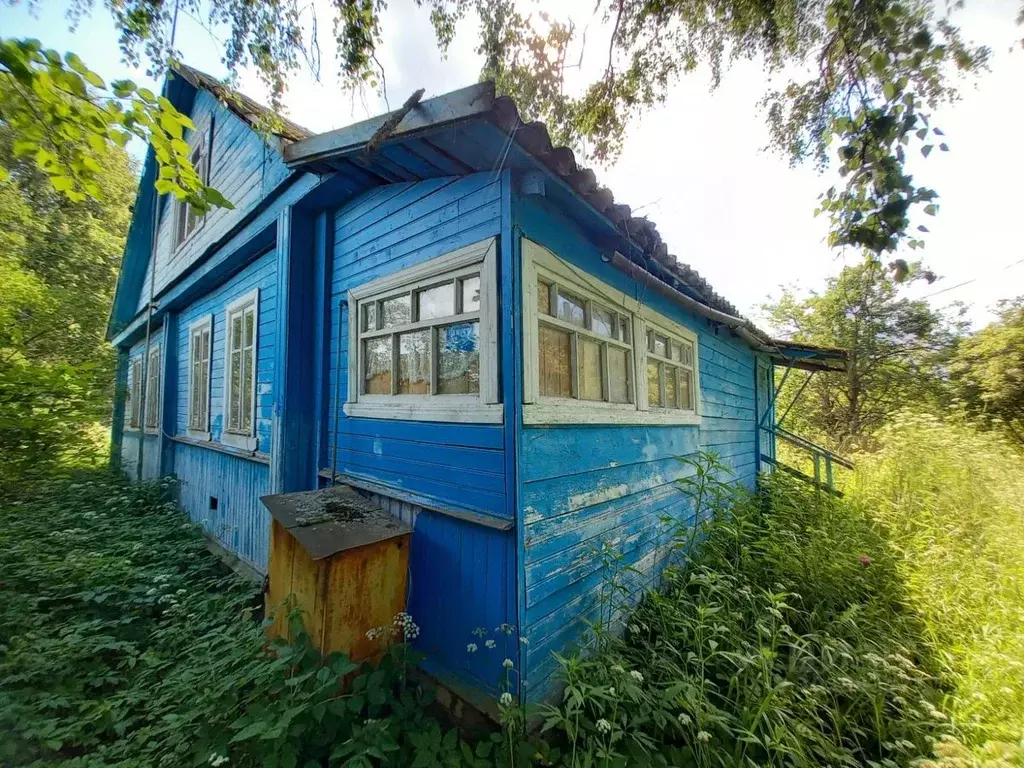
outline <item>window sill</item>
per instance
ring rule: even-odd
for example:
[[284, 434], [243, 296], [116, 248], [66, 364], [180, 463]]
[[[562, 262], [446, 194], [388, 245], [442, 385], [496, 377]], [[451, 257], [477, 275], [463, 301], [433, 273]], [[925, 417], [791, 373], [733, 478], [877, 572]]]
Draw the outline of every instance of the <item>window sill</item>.
[[197, 439], [180, 435], [169, 438], [175, 442], [187, 445], [217, 452], [238, 458], [247, 460], [263, 464], [270, 464], [270, 458], [268, 454], [262, 453], [245, 451], [229, 447], [217, 442]]
[[220, 442], [228, 446], [244, 451], [250, 451], [254, 452], [258, 450], [259, 442], [257, 437], [249, 435], [229, 433], [226, 430], [221, 433]]
[[455, 403], [435, 405], [421, 401], [404, 403], [366, 402], [345, 403], [344, 412], [348, 417], [440, 422], [471, 423], [502, 423], [504, 411], [502, 404], [464, 403]]
[[576, 424], [601, 424], [631, 426], [665, 425], [688, 426], [700, 426], [701, 418], [698, 413], [683, 411], [675, 412], [659, 410], [641, 411], [631, 407], [620, 407], [597, 403], [583, 405], [576, 401], [568, 401], [564, 403], [548, 403], [528, 404], [523, 406], [523, 423], [527, 425]]
[[211, 431], [204, 431], [189, 429], [187, 431], [188, 437], [199, 441], [211, 441], [212, 439]]

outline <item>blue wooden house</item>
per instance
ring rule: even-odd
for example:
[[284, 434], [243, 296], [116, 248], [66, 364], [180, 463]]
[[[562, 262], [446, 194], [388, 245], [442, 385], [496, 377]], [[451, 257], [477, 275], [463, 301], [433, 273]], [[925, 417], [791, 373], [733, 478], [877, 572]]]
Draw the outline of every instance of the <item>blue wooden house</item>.
[[[686, 519], [691, 513], [674, 482], [687, 469], [677, 458], [711, 449], [731, 468], [734, 483], [750, 488], [774, 456], [772, 366], [829, 369], [842, 365], [842, 353], [775, 342], [746, 321], [695, 272], [670, 257], [653, 224], [616, 202], [566, 147], [553, 147], [543, 124], [523, 124], [514, 104], [486, 82], [428, 100], [413, 98], [397, 112], [314, 136], [194, 70], [177, 65], [163, 92], [197, 127], [187, 138], [195, 165], [235, 206], [200, 215], [186, 204], [154, 194], [156, 167], [151, 150], [145, 164], [110, 322], [110, 336], [119, 353], [114, 449], [132, 477], [177, 476], [181, 505], [215, 540], [257, 572], [267, 573], [270, 521], [260, 496], [345, 483], [413, 525], [408, 606], [419, 625], [425, 670], [454, 689], [493, 690], [505, 657], [513, 659], [523, 695], [536, 700], [553, 686], [553, 652], [572, 648], [595, 612], [602, 574], [593, 550], [607, 541], [652, 583], [664, 563], [665, 515]], [[511, 627], [493, 652], [466, 653], [475, 628]]]

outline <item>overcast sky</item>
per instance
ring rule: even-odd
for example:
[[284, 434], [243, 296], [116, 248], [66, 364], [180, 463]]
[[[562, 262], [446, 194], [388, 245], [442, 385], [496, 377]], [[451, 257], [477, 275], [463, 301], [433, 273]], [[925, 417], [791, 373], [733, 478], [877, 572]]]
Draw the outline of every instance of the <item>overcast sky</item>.
[[[667, 103], [630, 128], [621, 159], [611, 168], [596, 168], [600, 180], [622, 201], [656, 222], [672, 253], [695, 268], [744, 313], [756, 317], [760, 303], [786, 283], [813, 290], [856, 254], [831, 251], [824, 245], [828, 221], [812, 217], [817, 196], [834, 181], [809, 167], [790, 168], [786, 160], [764, 150], [768, 133], [756, 103], [767, 88], [760, 63], [735, 64], [717, 91], [709, 93], [707, 72], [690, 74], [672, 89]], [[934, 115], [952, 151], [912, 163], [916, 179], [940, 192], [940, 215], [921, 219], [931, 229], [922, 258], [941, 278], [935, 285], [906, 288], [909, 296], [937, 295], [930, 299], [939, 307], [957, 299], [971, 306], [970, 316], [977, 325], [989, 321], [989, 310], [998, 300], [1024, 294], [1024, 247], [1022, 243], [1024, 159], [1024, 49], [1010, 50], [1024, 32], [1013, 24], [1020, 0], [967, 0], [968, 9], [955, 15], [967, 38], [993, 47], [992, 72], [962, 86], [962, 100]], [[420, 86], [435, 95], [476, 82], [480, 68], [474, 19], [466, 19], [446, 60], [440, 58], [427, 17], [411, 0], [392, 0], [383, 22], [386, 45], [379, 57], [386, 70], [390, 105], [396, 106]], [[120, 62], [117, 35], [108, 16], [100, 9], [72, 34], [64, 17], [65, 2], [41, 0], [36, 18], [24, 6], [0, 6], [0, 27], [5, 35], [37, 37], [50, 47], [75, 51], [103, 77], [147, 79]], [[324, 56], [319, 83], [307, 71], [294, 79], [287, 97], [288, 117], [312, 130], [327, 130], [385, 111], [384, 102], [371, 92], [356, 96], [342, 93], [333, 74], [332, 43], [326, 36], [321, 41]], [[218, 40], [194, 20], [186, 17], [179, 22], [178, 45], [187, 63], [221, 77], [225, 74]], [[609, 28], [590, 16], [591, 0], [569, 0], [578, 29], [588, 27], [582, 79], [602, 67]], [[265, 102], [265, 91], [251, 73], [242, 73], [242, 91]], [[331, 2], [316, 0], [321, 30], [330, 30]]]

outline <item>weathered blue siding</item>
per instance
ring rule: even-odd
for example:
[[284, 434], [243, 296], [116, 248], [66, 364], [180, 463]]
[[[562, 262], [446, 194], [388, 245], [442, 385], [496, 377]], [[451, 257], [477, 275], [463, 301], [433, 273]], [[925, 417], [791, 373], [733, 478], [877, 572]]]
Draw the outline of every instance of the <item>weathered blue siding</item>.
[[[248, 459], [229, 455], [202, 447], [177, 443], [175, 447], [175, 468], [179, 486], [179, 502], [193, 521], [199, 524], [225, 547], [261, 573], [266, 573], [268, 569], [270, 517], [259, 498], [267, 493], [268, 465]], [[212, 509], [211, 498], [217, 498], [217, 510]]]
[[[144, 431], [141, 427], [137, 429], [130, 426], [130, 408], [125, 408], [123, 414], [123, 430], [120, 451], [122, 470], [133, 479], [137, 478], [139, 449], [144, 440], [142, 476], [143, 480], [155, 479], [161, 475], [161, 455], [159, 436], [152, 431]], [[129, 349], [125, 393], [131, 393], [134, 380], [134, 360], [143, 360], [146, 346], [144, 338]], [[151, 347], [162, 345], [163, 339], [162, 329], [158, 328], [151, 333], [150, 343]], [[161, 375], [161, 386], [164, 379]]]
[[[275, 252], [271, 251], [259, 257], [234, 276], [182, 310], [177, 317], [176, 376], [176, 436], [187, 436], [189, 394], [188, 390], [189, 326], [197, 320], [212, 316], [210, 419], [211, 442], [217, 444], [222, 436], [224, 420], [226, 309], [231, 302], [257, 288], [259, 292], [256, 393], [256, 430], [258, 459], [230, 455], [203, 445], [174, 444], [174, 469], [179, 481], [180, 504], [191, 517], [227, 548], [257, 570], [265, 573], [268, 565], [269, 515], [258, 498], [268, 490], [268, 460], [266, 455], [270, 448], [272, 424], [272, 386], [274, 377], [277, 316], [277, 261]], [[211, 498], [217, 498], [217, 510], [212, 509]]]
[[[179, 248], [174, 245], [174, 200], [169, 197], [162, 198], [159, 206], [160, 216], [157, 237], [155, 290], [157, 294], [199, 259], [209, 246], [221, 238], [290, 174], [275, 147], [267, 145], [256, 131], [222, 105], [208, 92], [200, 90], [196, 95], [190, 116], [198, 132], [205, 134], [212, 119], [214, 128], [210, 184], [223, 194], [234, 205], [234, 209], [216, 208], [208, 213], [202, 225]], [[146, 272], [138, 302], [138, 311], [143, 310], [149, 297], [151, 260]], [[192, 132], [186, 132], [185, 141], [192, 141]]]
[[255, 260], [223, 284], [183, 309], [178, 315], [177, 366], [177, 434], [186, 435], [188, 422], [188, 383], [189, 327], [193, 322], [212, 315], [213, 323], [211, 354], [210, 428], [212, 441], [219, 441], [223, 432], [225, 371], [226, 308], [232, 301], [258, 288], [259, 292], [256, 394], [256, 435], [258, 439], [257, 452], [266, 453], [270, 450], [272, 415], [272, 388], [275, 364], [275, 339], [277, 319], [277, 264], [275, 251], [270, 251]]
[[692, 509], [674, 482], [691, 471], [678, 457], [692, 456], [701, 450], [715, 451], [732, 470], [734, 481], [750, 489], [755, 484], [754, 357], [750, 349], [724, 331], [716, 333], [706, 320], [685, 312], [655, 292], [639, 290], [628, 277], [601, 260], [601, 251], [572, 223], [542, 200], [516, 197], [513, 204], [513, 222], [525, 236], [628, 295], [642, 295], [650, 308], [698, 333], [700, 386], [703, 414], [700, 426], [523, 426], [518, 450], [519, 502], [523, 533], [523, 634], [529, 638], [525, 662], [528, 697], [536, 699], [550, 688], [556, 666], [551, 652], [563, 652], [583, 639], [587, 620], [597, 619], [602, 581], [607, 577], [595, 552], [606, 542], [623, 555], [622, 565], [638, 569], [642, 575], [628, 577], [635, 592], [654, 583], [669, 553], [666, 517], [684, 521], [692, 520]]
[[[330, 372], [327, 396], [328, 414], [322, 461], [340, 471], [383, 483], [430, 500], [440, 508], [454, 507], [498, 518], [510, 518], [513, 513], [506, 495], [505, 427], [501, 425], [446, 424], [346, 417], [341, 410], [347, 395], [348, 336], [347, 291], [356, 286], [500, 233], [503, 200], [500, 174], [475, 175], [385, 186], [360, 196], [338, 211], [334, 218], [330, 295]], [[410, 573], [409, 610], [423, 629], [416, 646], [428, 655], [427, 669], [442, 678], [454, 677], [491, 690], [498, 683], [506, 655], [514, 657], [514, 650], [502, 645], [490, 652], [472, 631], [483, 626], [492, 636], [501, 623], [515, 624], [515, 531], [501, 530], [409, 505], [415, 511]], [[480, 647], [478, 654], [467, 654], [466, 645], [475, 640]]]
[[366, 193], [339, 210], [335, 215], [330, 300], [330, 383], [325, 462], [336, 469], [394, 485], [452, 506], [496, 516], [512, 516], [505, 495], [504, 425], [445, 424], [345, 417], [342, 408], [347, 396], [348, 334], [347, 290], [373, 280], [500, 233], [501, 183], [492, 173], [467, 176], [385, 186]]

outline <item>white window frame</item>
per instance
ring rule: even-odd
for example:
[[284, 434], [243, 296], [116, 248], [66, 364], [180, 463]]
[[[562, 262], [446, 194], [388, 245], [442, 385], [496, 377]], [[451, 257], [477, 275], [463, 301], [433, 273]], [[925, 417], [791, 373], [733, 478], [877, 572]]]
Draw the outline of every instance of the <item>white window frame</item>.
[[[685, 412], [688, 409], [672, 408], [663, 405], [655, 406], [649, 404], [649, 384], [647, 378], [647, 364], [651, 361], [673, 367], [683, 371], [690, 370], [692, 379], [691, 394], [695, 411], [697, 407], [697, 346], [696, 337], [692, 333], [680, 334], [678, 328], [669, 327], [663, 323], [651, 320], [646, 323], [646, 334], [643, 341], [648, 358], [642, 371], [645, 382], [645, 389], [649, 410], [668, 413], [681, 410]], [[675, 342], [692, 344], [692, 360], [690, 365], [671, 359], [671, 348], [666, 356], [661, 356], [651, 351], [652, 334], [656, 334], [667, 338], [669, 345]], [[682, 389], [677, 376], [676, 400], [678, 404]], [[664, 386], [664, 382], [659, 375], [659, 390]], [[664, 402], [663, 391], [659, 395], [659, 400]]]
[[[199, 175], [202, 183], [208, 185], [210, 180], [212, 145], [212, 130], [213, 126], [212, 122], [201, 130], [194, 131], [189, 151], [189, 159]], [[174, 250], [181, 248], [201, 229], [205, 221], [205, 214], [198, 215], [194, 226], [190, 229], [182, 231], [183, 221], [186, 228], [190, 206], [186, 200], [174, 199], [173, 235]], [[198, 162], [194, 159], [198, 153]]]
[[142, 369], [142, 353], [130, 357], [130, 375], [131, 381], [129, 387], [128, 429], [140, 430]]
[[161, 430], [162, 362], [161, 346], [159, 343], [150, 345], [148, 361], [146, 368], [146, 386], [145, 391], [146, 404], [144, 416], [145, 424], [145, 432], [151, 434], [158, 434]]
[[[522, 238], [523, 363], [523, 422], [527, 424], [700, 425], [702, 408], [699, 372], [699, 346], [697, 334], [660, 314], [633, 298], [563, 260], [538, 243]], [[541, 278], [585, 299], [592, 300], [631, 319], [632, 360], [631, 365], [633, 403], [615, 403], [540, 395], [539, 344], [539, 313], [537, 307], [537, 282]], [[650, 407], [648, 403], [647, 376], [647, 329], [656, 329], [660, 332], [693, 343], [694, 408], [690, 410]], [[572, 327], [546, 316], [544, 321], [567, 329]]]
[[[210, 418], [211, 412], [210, 403], [213, 351], [213, 318], [211, 314], [192, 322], [189, 327], [188, 362], [188, 377], [187, 434], [192, 437], [207, 441], [211, 439], [210, 426]], [[208, 353], [206, 363], [206, 408], [204, 414], [197, 414], [193, 412], [194, 399], [193, 389], [195, 385], [194, 376], [194, 351], [197, 340], [202, 338], [203, 334], [208, 335]]]
[[[223, 444], [242, 449], [254, 451], [258, 449], [257, 424], [258, 405], [257, 401], [258, 389], [257, 381], [259, 336], [259, 289], [256, 288], [228, 304], [225, 311], [225, 344], [223, 398], [223, 421], [220, 440]], [[231, 325], [233, 316], [247, 311], [252, 306], [254, 335], [251, 368], [251, 404], [250, 427], [248, 431], [231, 430], [228, 425], [231, 411], [231, 356], [233, 351]]]
[[[348, 349], [348, 398], [343, 408], [348, 417], [385, 418], [404, 420], [471, 423], [502, 423], [504, 415], [498, 388], [498, 342], [496, 265], [497, 255], [496, 238], [492, 237], [448, 253], [392, 275], [382, 277], [350, 290], [347, 297], [349, 330]], [[480, 380], [479, 393], [472, 395], [402, 394], [382, 395], [361, 394], [363, 355], [360, 339], [361, 305], [432, 285], [443, 279], [477, 272], [480, 276], [480, 308], [477, 312], [413, 323], [389, 329], [396, 337], [398, 333], [476, 320], [480, 323], [479, 360]], [[437, 355], [431, 354], [431, 365], [436, 372]]]

